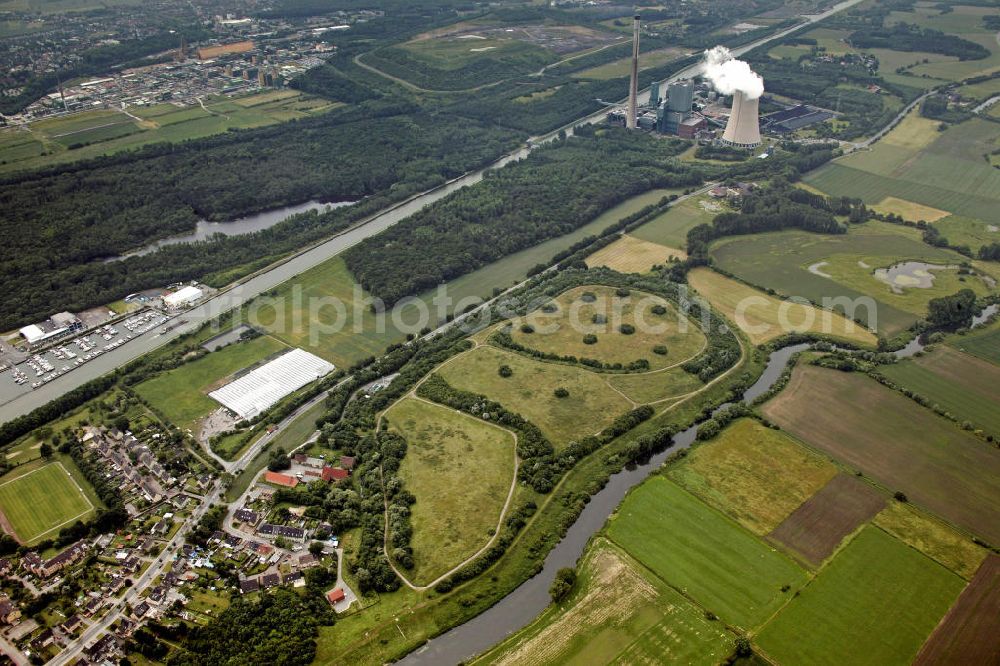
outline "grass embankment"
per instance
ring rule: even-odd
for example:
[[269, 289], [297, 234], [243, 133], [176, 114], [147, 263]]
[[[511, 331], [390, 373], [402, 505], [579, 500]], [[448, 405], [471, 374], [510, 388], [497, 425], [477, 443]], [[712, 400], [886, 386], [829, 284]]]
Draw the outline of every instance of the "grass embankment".
[[489, 541], [498, 523], [514, 477], [514, 435], [502, 428], [448, 408], [413, 397], [396, 402], [384, 415], [390, 429], [400, 433], [407, 440], [407, 450], [399, 471], [403, 486], [417, 498], [411, 509], [413, 569], [406, 574], [415, 585], [429, 584], [476, 552]]

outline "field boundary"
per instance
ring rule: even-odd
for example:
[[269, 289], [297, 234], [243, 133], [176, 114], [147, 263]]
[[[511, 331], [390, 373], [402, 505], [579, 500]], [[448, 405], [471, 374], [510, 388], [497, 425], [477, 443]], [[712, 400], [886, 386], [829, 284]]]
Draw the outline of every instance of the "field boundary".
[[50, 465], [56, 465], [65, 473], [68, 479], [80, 494], [88, 506], [87, 510], [42, 532], [30, 536], [30, 538], [25, 538], [18, 534], [4, 512], [0, 508], [0, 526], [20, 543], [24, 545], [32, 541], [36, 541], [54, 531], [74, 522], [93, 511], [95, 507], [77, 481], [66, 468], [61, 461], [53, 461], [28, 472], [24, 474], [0, 483], [0, 488], [24, 479], [46, 468]]

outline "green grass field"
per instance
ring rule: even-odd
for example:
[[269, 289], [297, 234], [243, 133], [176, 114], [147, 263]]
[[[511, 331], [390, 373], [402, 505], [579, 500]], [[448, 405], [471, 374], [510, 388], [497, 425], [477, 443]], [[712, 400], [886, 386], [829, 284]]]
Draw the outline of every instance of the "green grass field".
[[[629, 76], [631, 69], [631, 58], [629, 57], [573, 73], [573, 78], [605, 80]], [[640, 71], [665, 65], [684, 56], [684, 50], [672, 47], [640, 53], [639, 66]]]
[[860, 373], [848, 373], [801, 364], [794, 371], [786, 388], [762, 407], [765, 416], [802, 441], [821, 450], [889, 490], [902, 492], [915, 504], [993, 543], [1000, 541], [1000, 526], [996, 507], [1000, 505], [1000, 451], [908, 398]]
[[959, 4], [947, 13], [941, 13], [939, 9], [932, 7], [919, 7], [910, 12], [893, 11], [886, 21], [886, 27], [900, 21], [960, 36], [965, 39], [981, 44], [992, 53], [985, 59], [960, 61], [955, 58], [942, 59], [939, 55], [927, 64], [921, 64], [911, 70], [918, 76], [926, 75], [948, 81], [955, 81], [996, 71], [1000, 66], [1000, 43], [996, 41], [995, 33], [987, 30], [982, 22], [982, 17], [996, 11], [996, 7], [984, 7], [963, 6]]
[[408, 576], [416, 584], [430, 583], [472, 555], [489, 541], [501, 515], [514, 475], [514, 436], [500, 428], [454, 410], [415, 398], [405, 398], [391, 407], [384, 415], [391, 429], [403, 435], [407, 441], [407, 451], [398, 472], [405, 488], [418, 499], [411, 509], [412, 541], [414, 567]]
[[895, 383], [928, 399], [931, 405], [938, 405], [953, 415], [961, 422], [968, 421], [975, 426], [1000, 437], [1000, 368], [993, 364], [960, 352], [948, 346], [941, 346], [936, 349], [917, 358], [906, 360], [881, 368], [880, 372]]
[[[852, 226], [848, 234], [835, 236], [816, 234], [795, 230], [727, 238], [713, 246], [712, 254], [721, 268], [751, 283], [787, 296], [800, 296], [814, 302], [847, 297], [856, 308], [855, 316], [867, 322], [875, 315], [878, 330], [890, 337], [898, 333], [926, 314], [926, 304], [932, 298], [953, 293], [966, 286], [982, 295], [990, 290], [980, 278], [972, 277], [960, 281], [957, 269], [937, 270], [931, 288], [905, 288], [898, 294], [874, 276], [874, 270], [907, 260], [924, 261], [940, 265], [958, 265], [964, 258], [953, 251], [935, 248], [923, 243], [907, 228], [870, 221], [863, 225]], [[863, 297], [874, 299], [876, 308], [865, 307]], [[843, 312], [842, 306], [833, 309]]]
[[837, 472], [836, 467], [825, 459], [806, 449], [782, 432], [768, 428], [753, 419], [741, 419], [728, 426], [717, 438], [695, 448], [682, 462], [671, 467], [668, 476], [691, 493], [735, 519], [752, 532], [761, 535], [769, 533], [800, 505], [826, 484]]
[[87, 517], [94, 512], [95, 506], [87, 497], [77, 480], [73, 478], [61, 462], [53, 462], [26, 471], [18, 470], [0, 482], [0, 508], [21, 542], [30, 543], [55, 534], [60, 528]]
[[962, 589], [964, 582], [958, 576], [876, 528], [867, 527], [757, 635], [756, 642], [769, 658], [783, 664], [908, 664]]
[[370, 297], [353, 279], [342, 258], [335, 257], [281, 284], [271, 302], [279, 305], [258, 308], [255, 322], [276, 337], [293, 346], [302, 348], [330, 361], [339, 367], [348, 366], [362, 359], [382, 353], [388, 345], [403, 340], [406, 335], [394, 327], [390, 317], [386, 315], [380, 332], [377, 319], [368, 306]]
[[580, 566], [576, 590], [566, 603], [550, 606], [536, 620], [471, 663], [504, 665], [525, 664], [541, 665], [556, 664], [640, 663], [678, 663], [709, 666], [719, 663], [732, 651], [733, 638], [720, 623], [709, 621], [701, 610], [622, 551], [603, 538], [598, 538], [587, 551]]
[[233, 374], [287, 348], [285, 344], [269, 336], [262, 336], [249, 341], [230, 345], [138, 384], [134, 390], [177, 427], [192, 428], [197, 421], [220, 406], [209, 397], [206, 393], [219, 387], [220, 381]]
[[859, 197], [869, 204], [875, 204], [890, 196], [926, 205], [974, 220], [992, 221], [1000, 195], [1000, 171], [992, 168], [981, 156], [993, 150], [1000, 133], [1000, 125], [976, 118], [951, 127], [925, 145], [907, 144], [896, 139], [899, 134], [908, 132], [905, 121], [870, 150], [854, 153], [814, 171], [804, 178], [807, 183], [830, 195]]
[[986, 245], [1000, 241], [1000, 231], [992, 230], [996, 228], [996, 225], [979, 220], [955, 215], [951, 215], [935, 223], [935, 227], [945, 236], [952, 245], [960, 246], [965, 245], [971, 248], [976, 253], [982, 245]]
[[[527, 348], [549, 353], [594, 359], [602, 362], [627, 364], [640, 359], [648, 361], [650, 371], [675, 365], [696, 356], [707, 342], [700, 328], [681, 314], [673, 304], [659, 296], [635, 291], [624, 297], [618, 296], [614, 288], [598, 285], [577, 287], [561, 294], [549, 304], [557, 306], [557, 311], [552, 313], [537, 310], [512, 322], [511, 336], [515, 342]], [[668, 352], [665, 356], [651, 351], [658, 345], [666, 345]], [[583, 341], [586, 334], [596, 335], [597, 342], [589, 345]], [[622, 334], [619, 326], [633, 325], [634, 333]], [[667, 309], [665, 314], [657, 315], [650, 310], [658, 305]], [[527, 333], [521, 327], [524, 323], [532, 326], [535, 332]], [[594, 316], [603, 317], [603, 323], [593, 322]], [[595, 297], [593, 302], [586, 302], [587, 293]]]
[[[729, 623], [745, 628], [757, 626], [782, 606], [805, 580], [805, 572], [790, 559], [755, 538], [752, 534], [662, 476], [654, 476], [631, 492], [611, 520], [607, 532], [609, 537], [659, 576]], [[780, 591], [783, 585], [790, 586], [786, 592]]]
[[1000, 365], [1000, 325], [993, 325], [981, 330], [978, 329], [966, 335], [952, 338], [948, 344], [960, 350], [977, 357]]
[[[558, 449], [575, 439], [594, 434], [608, 425], [619, 415], [629, 410], [632, 406], [605, 383], [603, 376], [580, 368], [562, 364], [540, 362], [515, 353], [489, 346], [481, 346], [442, 366], [438, 372], [448, 383], [459, 389], [483, 394], [526, 418], [539, 427]], [[512, 368], [512, 376], [506, 378], [499, 376], [498, 369], [502, 364]], [[568, 389], [569, 397], [557, 398], [553, 392], [560, 387]]]
[[623, 393], [634, 402], [641, 404], [659, 403], [675, 397], [681, 396], [700, 389], [705, 385], [697, 376], [687, 372], [680, 367], [646, 373], [611, 374], [606, 377], [607, 382], [613, 387]]
[[118, 111], [89, 111], [30, 123], [30, 132], [18, 128], [0, 129], [0, 172], [41, 167], [54, 164], [92, 158], [159, 142], [174, 142], [218, 134], [228, 130], [262, 126], [323, 113], [342, 104], [297, 92], [284, 90], [266, 92], [233, 99], [221, 97], [206, 100], [207, 111], [198, 106], [180, 107], [170, 104], [130, 108], [129, 112], [142, 120], [138, 121]]
[[675, 248], [686, 249], [687, 232], [699, 224], [710, 223], [715, 216], [729, 209], [707, 195], [701, 195], [671, 206], [668, 210], [647, 223], [629, 233], [634, 236], [641, 239]]

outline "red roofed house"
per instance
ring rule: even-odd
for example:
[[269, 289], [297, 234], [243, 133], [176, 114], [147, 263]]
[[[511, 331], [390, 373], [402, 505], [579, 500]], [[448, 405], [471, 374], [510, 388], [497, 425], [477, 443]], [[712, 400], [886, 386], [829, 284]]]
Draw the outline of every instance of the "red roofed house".
[[345, 469], [350, 470], [354, 468], [355, 462], [355, 458], [351, 456], [345, 456], [340, 457], [341, 465], [339, 465]]
[[337, 467], [325, 466], [322, 471], [322, 479], [328, 482], [337, 481], [348, 478], [349, 474], [347, 470]]
[[277, 485], [293, 488], [298, 485], [298, 479], [289, 475], [270, 471], [265, 472], [265, 481]]
[[345, 595], [344, 591], [340, 588], [336, 588], [327, 593], [327, 598], [330, 604], [333, 605], [345, 599]]

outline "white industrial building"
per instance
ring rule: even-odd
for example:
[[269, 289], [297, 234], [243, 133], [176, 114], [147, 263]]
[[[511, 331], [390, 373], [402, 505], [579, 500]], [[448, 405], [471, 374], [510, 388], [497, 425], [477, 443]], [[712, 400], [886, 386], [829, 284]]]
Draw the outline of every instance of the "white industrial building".
[[193, 303], [200, 299], [204, 294], [202, 290], [193, 286], [185, 286], [179, 290], [163, 297], [164, 305], [169, 308], [179, 308]]
[[304, 350], [295, 348], [215, 391], [209, 393], [210, 396], [242, 419], [251, 419], [296, 390], [334, 370], [334, 365]]
[[83, 325], [77, 316], [68, 312], [62, 312], [53, 315], [47, 321], [22, 327], [19, 332], [23, 338], [31, 345], [53, 339], [81, 329]]

